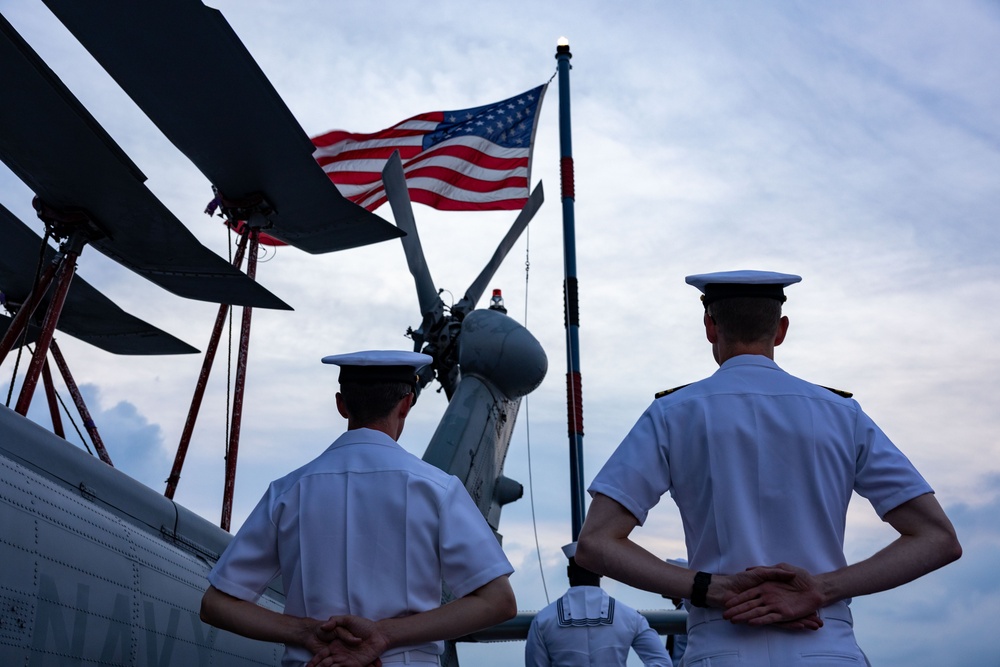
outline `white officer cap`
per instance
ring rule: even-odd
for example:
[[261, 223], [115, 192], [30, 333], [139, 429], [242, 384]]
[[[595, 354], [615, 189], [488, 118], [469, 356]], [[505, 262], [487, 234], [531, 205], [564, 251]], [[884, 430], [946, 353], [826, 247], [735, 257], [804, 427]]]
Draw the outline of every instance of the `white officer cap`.
[[782, 288], [801, 281], [801, 277], [797, 275], [766, 271], [746, 270], [738, 270], [692, 275], [685, 277], [687, 283], [697, 288], [703, 293], [702, 300], [706, 307], [711, 303], [720, 299], [738, 297], [754, 297], [773, 298], [783, 303], [786, 299]]
[[322, 363], [338, 365], [340, 369], [339, 383], [352, 382], [365, 383], [369, 384], [399, 382], [415, 385], [417, 381], [416, 371], [433, 362], [432, 356], [420, 353], [394, 350], [370, 350], [344, 354], [326, 356], [322, 359]]

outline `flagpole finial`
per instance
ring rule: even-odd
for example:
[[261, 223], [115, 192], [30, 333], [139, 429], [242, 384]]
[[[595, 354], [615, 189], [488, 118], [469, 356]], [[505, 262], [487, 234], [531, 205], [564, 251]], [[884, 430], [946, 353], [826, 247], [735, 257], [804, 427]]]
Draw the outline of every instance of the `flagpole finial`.
[[556, 56], [557, 58], [561, 55], [566, 55], [572, 57], [569, 48], [569, 40], [564, 35], [557, 40]]

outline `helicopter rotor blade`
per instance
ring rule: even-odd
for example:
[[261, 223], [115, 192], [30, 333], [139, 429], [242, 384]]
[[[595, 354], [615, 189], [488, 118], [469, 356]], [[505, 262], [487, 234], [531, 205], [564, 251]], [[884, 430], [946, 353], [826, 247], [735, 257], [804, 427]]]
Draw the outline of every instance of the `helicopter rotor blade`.
[[425, 259], [417, 230], [399, 151], [395, 151], [383, 169], [382, 176], [387, 198], [390, 204], [396, 224], [405, 234], [401, 239], [409, 269], [414, 278], [421, 312], [424, 315], [443, 312], [443, 303], [435, 286]]
[[392, 224], [343, 197], [313, 157], [315, 146], [222, 13], [198, 0], [107, 0], [86, 7], [72, 0], [45, 0], [48, 7], [174, 145], [191, 160], [224, 199], [234, 203], [255, 202], [259, 212], [254, 221], [270, 227], [266, 233], [314, 255], [393, 239], [400, 233]]
[[87, 230], [90, 246], [143, 277], [178, 296], [219, 303], [291, 310], [290, 306], [203, 245], [188, 228], [145, 186], [146, 176], [51, 69], [1, 14], [0, 19], [0, 110], [0, 159], [35, 193], [39, 216], [46, 220], [64, 213], [78, 217], [77, 228]]
[[[146, 322], [126, 312], [77, 274], [73, 280], [56, 326], [57, 330], [75, 337], [113, 354], [126, 355], [165, 355], [197, 353], [197, 349]], [[52, 265], [58, 251], [47, 244], [16, 216], [0, 203], [0, 236], [3, 240], [0, 250], [0, 287], [7, 301], [8, 311], [14, 303], [19, 310], [36, 288], [35, 277], [41, 253], [44, 265]], [[51, 298], [50, 293], [43, 298], [30, 321], [27, 342], [32, 344], [37, 340], [43, 318]], [[11, 319], [0, 314], [0, 338], [10, 327]]]
[[462, 300], [456, 305], [456, 309], [466, 313], [474, 309], [476, 304], [506, 256], [544, 201], [544, 192], [541, 180], [531, 193], [528, 200], [509, 230], [498, 246], [491, 259], [467, 290]]

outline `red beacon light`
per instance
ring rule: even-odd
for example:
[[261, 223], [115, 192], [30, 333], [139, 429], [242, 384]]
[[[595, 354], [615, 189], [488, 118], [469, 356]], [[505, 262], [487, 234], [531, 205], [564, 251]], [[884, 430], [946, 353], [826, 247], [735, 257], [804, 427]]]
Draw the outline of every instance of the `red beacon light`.
[[507, 311], [505, 307], [501, 289], [494, 288], [492, 292], [491, 302], [490, 300], [489, 310], [494, 310], [506, 314]]

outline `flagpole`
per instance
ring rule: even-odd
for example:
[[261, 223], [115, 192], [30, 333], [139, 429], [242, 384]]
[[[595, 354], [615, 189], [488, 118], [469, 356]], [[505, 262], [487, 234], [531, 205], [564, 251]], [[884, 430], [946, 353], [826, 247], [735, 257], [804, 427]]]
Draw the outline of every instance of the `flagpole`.
[[567, 392], [571, 498], [572, 540], [577, 541], [584, 520], [583, 433], [582, 399], [579, 348], [579, 327], [578, 296], [576, 272], [574, 204], [575, 199], [570, 116], [570, 92], [569, 73], [571, 56], [568, 40], [563, 36], [558, 42], [556, 52], [559, 81], [559, 111], [561, 196], [563, 224], [564, 274], [564, 301], [567, 350]]

